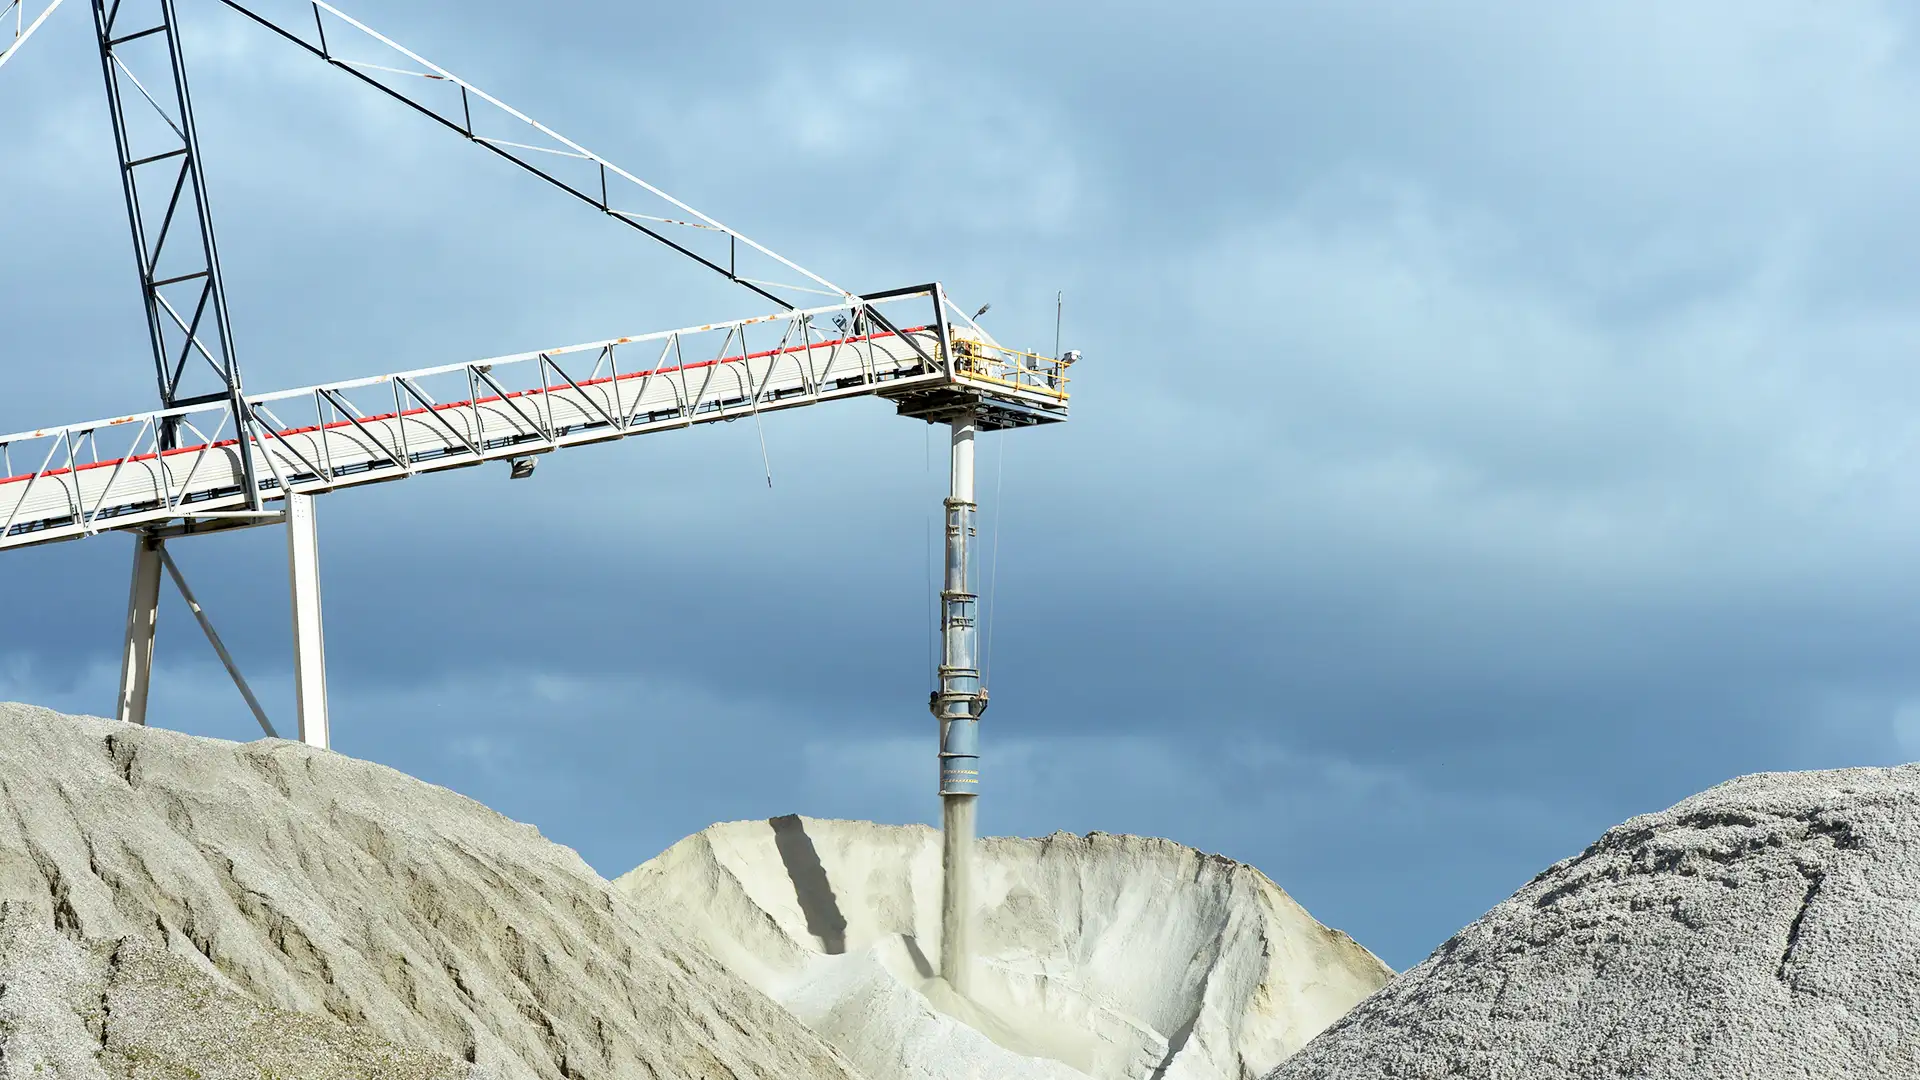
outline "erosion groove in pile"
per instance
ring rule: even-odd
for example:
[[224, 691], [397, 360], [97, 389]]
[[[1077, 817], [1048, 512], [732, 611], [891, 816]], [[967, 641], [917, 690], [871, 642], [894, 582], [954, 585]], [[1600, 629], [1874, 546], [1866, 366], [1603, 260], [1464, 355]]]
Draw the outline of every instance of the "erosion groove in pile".
[[1919, 1077], [1920, 955], [1920, 766], [1747, 776], [1616, 827], [1579, 855], [1555, 865], [1366, 1002], [1272, 1074], [1272, 1080], [1406, 1080], [1461, 1076], [1529, 1080], [1575, 1076], [1603, 1080], [1660, 1080], [1684, 1077], [1818, 1077], [1824, 1080], [1897, 1080]]
[[418, 1078], [852, 1077], [843, 1063], [802, 1025], [693, 946], [640, 915], [571, 851], [467, 799], [383, 767], [276, 739], [241, 745], [0, 702], [0, 1058], [8, 1076], [95, 1078], [347, 1077]]
[[976, 857], [973, 993], [960, 1001], [939, 980], [940, 841], [932, 829], [789, 817], [715, 825], [615, 882], [637, 905], [677, 923], [735, 972], [782, 1003], [874, 1080], [992, 1077], [1008, 1080], [1233, 1080], [1261, 1074], [1391, 977], [1391, 970], [1344, 934], [1322, 926], [1256, 869], [1167, 841], [1105, 834], [981, 840]]

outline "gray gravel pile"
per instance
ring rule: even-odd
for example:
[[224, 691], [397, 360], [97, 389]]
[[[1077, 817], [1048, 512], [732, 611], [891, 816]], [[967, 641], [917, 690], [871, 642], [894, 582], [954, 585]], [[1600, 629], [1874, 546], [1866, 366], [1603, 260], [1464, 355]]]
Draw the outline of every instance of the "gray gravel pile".
[[1270, 1074], [1269, 1080], [1359, 1080], [1451, 1077], [1522, 1080], [1553, 1078], [1802, 1077], [1836, 1080], [1920, 1077], [1920, 766], [1744, 777], [1611, 829], [1586, 851], [1556, 865], [1371, 997]]
[[613, 890], [571, 851], [467, 799], [383, 767], [277, 740], [238, 745], [0, 702], [0, 1077], [125, 1078], [510, 1078], [851, 1077], [845, 1065], [794, 1018]]

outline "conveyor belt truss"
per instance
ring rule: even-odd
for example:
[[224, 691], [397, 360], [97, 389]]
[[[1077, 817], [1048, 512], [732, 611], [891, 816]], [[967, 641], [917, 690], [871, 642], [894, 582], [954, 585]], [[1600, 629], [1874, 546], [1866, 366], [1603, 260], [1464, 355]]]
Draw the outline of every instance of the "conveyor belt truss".
[[[955, 328], [936, 284], [835, 305], [244, 397], [263, 500], [394, 480], [433, 472], [847, 397], [880, 396], [896, 399], [902, 412], [934, 418], [944, 400], [960, 399], [989, 426], [1018, 426], [1067, 418], [1066, 363], [1002, 348], [974, 329]], [[251, 516], [233, 407], [222, 401], [0, 436], [0, 550], [182, 520], [210, 525]], [[170, 423], [179, 431], [177, 446], [163, 449], [160, 434]]]

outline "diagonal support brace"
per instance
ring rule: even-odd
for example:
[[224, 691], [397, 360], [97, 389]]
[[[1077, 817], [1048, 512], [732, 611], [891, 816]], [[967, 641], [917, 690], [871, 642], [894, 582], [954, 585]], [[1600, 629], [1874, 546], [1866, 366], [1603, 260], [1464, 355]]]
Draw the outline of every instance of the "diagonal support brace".
[[277, 738], [278, 734], [221, 639], [208, 616], [196, 598], [162, 542], [152, 541], [153, 549], [184, 600], [195, 617], [200, 627], [266, 735]]

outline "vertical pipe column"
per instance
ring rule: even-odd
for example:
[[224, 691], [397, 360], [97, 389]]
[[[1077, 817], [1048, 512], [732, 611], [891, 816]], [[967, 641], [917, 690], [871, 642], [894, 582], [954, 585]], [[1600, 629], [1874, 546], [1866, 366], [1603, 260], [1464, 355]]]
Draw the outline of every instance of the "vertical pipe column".
[[978, 795], [978, 721], [986, 703], [977, 656], [978, 635], [977, 597], [972, 588], [971, 543], [975, 534], [974, 461], [975, 420], [970, 416], [952, 421], [950, 493], [946, 501], [945, 579], [941, 595], [942, 656], [938, 674], [939, 686], [930, 702], [940, 728], [940, 790], [943, 812], [943, 878], [940, 974], [957, 993], [965, 996], [969, 984], [972, 858], [975, 836], [975, 801]]
[[150, 687], [162, 566], [160, 541], [136, 532], [134, 560], [123, 647], [123, 665], [116, 708], [117, 719], [144, 726]]
[[315, 520], [311, 496], [292, 493], [285, 495], [288, 534], [296, 698], [300, 741], [327, 749], [329, 738], [322, 613]]

